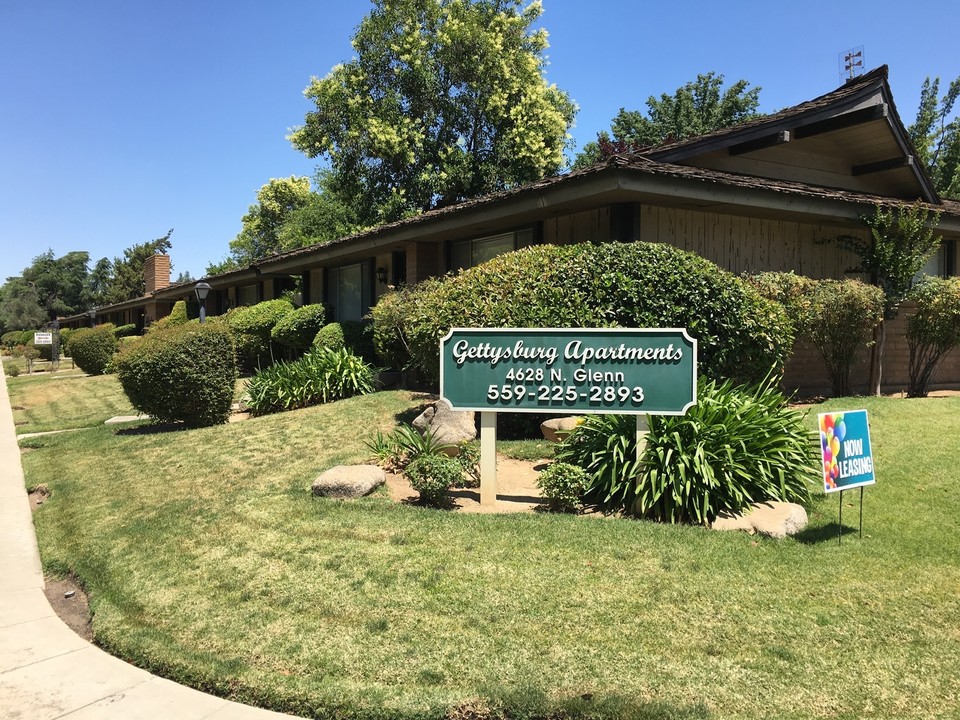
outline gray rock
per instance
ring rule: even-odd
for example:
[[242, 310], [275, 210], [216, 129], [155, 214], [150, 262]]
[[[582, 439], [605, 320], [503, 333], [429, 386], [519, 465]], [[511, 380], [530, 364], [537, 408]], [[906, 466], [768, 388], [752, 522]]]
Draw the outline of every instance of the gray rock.
[[433, 406], [428, 408], [411, 423], [424, 435], [428, 428], [436, 441], [447, 445], [456, 445], [476, 439], [475, 412], [471, 411], [454, 411], [444, 401], [439, 401]]
[[769, 501], [752, 505], [750, 509], [739, 515], [720, 513], [711, 527], [716, 530], [742, 530], [752, 533], [758, 533], [777, 539], [797, 534], [808, 525], [808, 517], [805, 510], [800, 504]]
[[558, 442], [575, 429], [579, 423], [584, 419], [580, 416], [568, 416], [564, 417], [551, 418], [541, 423], [541, 431], [545, 439], [552, 442]]
[[365, 496], [386, 482], [385, 472], [379, 467], [374, 465], [355, 465], [351, 466], [339, 465], [325, 471], [315, 479], [312, 485], [312, 492], [314, 496], [337, 498], [355, 498]]

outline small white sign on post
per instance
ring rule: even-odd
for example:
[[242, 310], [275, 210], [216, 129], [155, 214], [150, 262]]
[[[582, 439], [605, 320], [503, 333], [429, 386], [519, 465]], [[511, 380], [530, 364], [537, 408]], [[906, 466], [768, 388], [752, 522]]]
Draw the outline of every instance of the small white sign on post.
[[53, 332], [34, 332], [34, 345], [53, 345]]

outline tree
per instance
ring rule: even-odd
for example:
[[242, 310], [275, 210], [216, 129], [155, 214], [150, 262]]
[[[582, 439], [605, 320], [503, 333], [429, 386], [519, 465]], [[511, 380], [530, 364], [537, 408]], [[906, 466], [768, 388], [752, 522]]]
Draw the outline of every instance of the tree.
[[239, 266], [247, 265], [256, 260], [281, 251], [280, 230], [293, 212], [309, 203], [311, 194], [309, 178], [292, 176], [288, 178], [272, 179], [257, 192], [257, 203], [249, 207], [248, 211], [242, 218], [242, 230], [230, 244], [231, 254]]
[[83, 250], [70, 252], [60, 258], [55, 258], [52, 249], [47, 252], [34, 258], [30, 266], [24, 269], [22, 276], [24, 280], [35, 288], [39, 303], [47, 313], [49, 319], [78, 312], [86, 308], [85, 290], [88, 273], [89, 254]]
[[698, 75], [696, 81], [687, 83], [675, 91], [673, 95], [661, 94], [660, 99], [650, 95], [646, 102], [647, 114], [622, 108], [611, 122], [611, 133], [601, 131], [596, 142], [587, 144], [574, 162], [574, 168], [586, 167], [613, 154], [638, 151], [644, 148], [702, 135], [723, 128], [739, 124], [761, 116], [758, 112], [760, 87], [748, 89], [749, 81], [740, 80], [721, 93], [724, 76], [710, 72]]
[[85, 308], [106, 305], [108, 302], [107, 298], [113, 281], [113, 264], [109, 258], [105, 257], [97, 261], [87, 278], [85, 295], [86, 299]]
[[882, 376], [882, 358], [885, 342], [885, 322], [896, 318], [901, 304], [912, 288], [914, 280], [927, 261], [938, 249], [942, 238], [933, 231], [939, 222], [939, 213], [931, 211], [918, 203], [910, 207], [889, 208], [878, 205], [872, 216], [862, 216], [861, 220], [870, 230], [868, 238], [841, 236], [833, 239], [840, 247], [856, 254], [861, 264], [849, 271], [865, 274], [871, 284], [878, 286], [884, 293], [883, 321], [875, 329], [871, 359], [870, 392], [879, 396]]
[[374, 9], [363, 19], [352, 40], [356, 58], [333, 68], [324, 79], [313, 78], [305, 94], [317, 107], [289, 137], [294, 146], [309, 156], [328, 158], [336, 194], [360, 225], [371, 226], [541, 178], [559, 171], [565, 164], [564, 150], [576, 108], [569, 96], [544, 80], [546, 31], [531, 28], [543, 11], [538, 0], [521, 9], [521, 0], [374, 0]]
[[949, 119], [960, 93], [960, 76], [951, 83], [943, 97], [939, 99], [939, 77], [931, 81], [928, 76], [923, 83], [916, 121], [907, 129], [915, 148], [918, 159], [923, 163], [931, 177], [938, 192], [945, 197], [960, 198], [960, 115]]
[[0, 290], [0, 332], [6, 332], [14, 330], [26, 330], [39, 328], [49, 320], [49, 314], [41, 304], [36, 288], [22, 277], [10, 277]]
[[117, 258], [113, 259], [112, 280], [105, 295], [106, 304], [118, 303], [144, 296], [146, 291], [144, 272], [144, 264], [149, 257], [156, 254], [163, 254], [168, 252], [173, 245], [169, 239], [174, 229], [170, 229], [166, 235], [145, 243], [136, 244], [124, 250], [123, 258]]

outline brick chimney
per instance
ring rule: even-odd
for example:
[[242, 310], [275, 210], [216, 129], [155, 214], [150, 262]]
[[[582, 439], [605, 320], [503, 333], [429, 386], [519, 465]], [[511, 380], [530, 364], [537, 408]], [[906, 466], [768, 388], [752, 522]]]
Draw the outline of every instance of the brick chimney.
[[162, 254], [154, 254], [146, 259], [144, 267], [145, 291], [147, 295], [153, 292], [170, 286], [170, 259], [168, 255]]

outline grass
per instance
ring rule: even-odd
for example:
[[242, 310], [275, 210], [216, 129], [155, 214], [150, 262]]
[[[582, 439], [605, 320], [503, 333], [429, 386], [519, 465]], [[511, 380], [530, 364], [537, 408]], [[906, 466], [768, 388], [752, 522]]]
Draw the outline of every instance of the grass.
[[865, 491], [864, 539], [856, 538], [857, 494], [844, 494], [844, 543], [837, 545], [837, 495], [814, 502], [807, 532], [785, 542], [635, 521], [544, 515], [467, 515], [392, 504], [384, 495], [346, 503], [310, 498], [309, 483], [322, 469], [368, 456], [362, 441], [406, 416], [419, 400], [401, 391], [384, 393], [208, 429], [154, 434], [101, 427], [34, 439], [24, 461], [28, 484], [46, 483], [53, 493], [35, 517], [44, 565], [50, 572], [75, 572], [91, 593], [96, 641], [114, 653], [168, 677], [236, 699], [310, 717], [381, 718], [442, 717], [452, 708], [502, 711], [512, 717], [539, 717], [562, 709], [571, 717], [676, 718], [944, 718], [960, 715], [960, 524], [953, 466], [960, 429], [960, 399], [836, 401], [823, 409], [869, 409], [878, 483]]
[[88, 427], [101, 425], [108, 419], [117, 415], [131, 415], [137, 412], [130, 404], [114, 376], [88, 376], [78, 371], [63, 371], [30, 375], [21, 375], [15, 378], [7, 377], [8, 391], [18, 434]]

